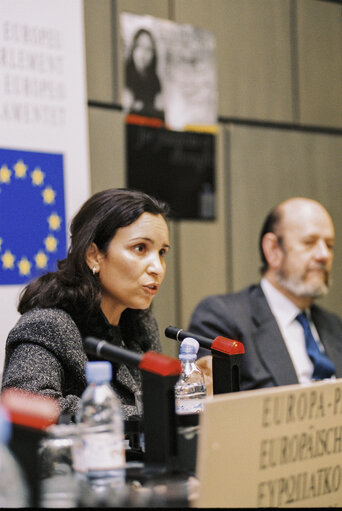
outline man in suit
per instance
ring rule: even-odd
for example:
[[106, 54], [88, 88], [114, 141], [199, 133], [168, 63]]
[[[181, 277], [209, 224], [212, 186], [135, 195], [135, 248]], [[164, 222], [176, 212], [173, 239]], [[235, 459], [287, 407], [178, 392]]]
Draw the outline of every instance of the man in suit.
[[[191, 317], [189, 331], [211, 338], [222, 336], [241, 341], [245, 348], [240, 374], [240, 389], [245, 390], [307, 382], [332, 377], [342, 377], [342, 322], [340, 318], [315, 304], [316, 299], [326, 294], [328, 290], [333, 260], [334, 228], [330, 215], [321, 204], [310, 199], [296, 197], [282, 202], [268, 215], [261, 230], [259, 246], [262, 262], [262, 278], [259, 284], [250, 286], [236, 293], [207, 297], [198, 304]], [[210, 366], [211, 357], [206, 356], [199, 362], [207, 371]], [[297, 315], [305, 311], [309, 325], [303, 325], [301, 318]], [[318, 353], [313, 355], [312, 348]]]

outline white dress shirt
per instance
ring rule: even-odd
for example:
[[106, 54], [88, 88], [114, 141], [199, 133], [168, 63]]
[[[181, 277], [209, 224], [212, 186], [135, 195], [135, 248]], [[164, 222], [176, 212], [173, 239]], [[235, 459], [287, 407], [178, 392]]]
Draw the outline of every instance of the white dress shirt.
[[[261, 286], [270, 308], [275, 318], [285, 343], [297, 375], [299, 383], [307, 383], [312, 381], [313, 365], [307, 353], [305, 343], [304, 331], [301, 325], [295, 318], [302, 311], [290, 300], [279, 291], [264, 277], [261, 281]], [[321, 351], [325, 351], [320, 341], [316, 328], [311, 319], [310, 310], [305, 310], [307, 315], [312, 333]]]

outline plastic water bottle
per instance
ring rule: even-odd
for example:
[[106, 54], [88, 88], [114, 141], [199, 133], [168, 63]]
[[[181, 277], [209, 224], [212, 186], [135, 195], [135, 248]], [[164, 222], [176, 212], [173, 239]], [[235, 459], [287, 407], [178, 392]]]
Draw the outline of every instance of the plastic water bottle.
[[110, 363], [105, 361], [88, 362], [86, 366], [86, 377], [88, 385], [81, 397], [81, 406], [76, 418], [82, 442], [82, 449], [74, 451], [74, 469], [79, 476], [80, 486], [80, 491], [83, 500], [80, 504], [90, 506], [105, 506], [119, 504], [121, 491], [125, 484], [125, 464], [124, 431], [123, 419], [119, 400], [110, 384], [112, 377], [112, 367]]
[[206, 388], [204, 376], [203, 374], [196, 364], [197, 354], [199, 347], [199, 342], [192, 338], [188, 337], [182, 341], [180, 348], [179, 357], [182, 364], [182, 373], [175, 387], [175, 391], [176, 413], [181, 415], [186, 414], [192, 414], [201, 412], [203, 409], [204, 400], [206, 396]]
[[46, 428], [45, 435], [41, 441], [38, 453], [39, 457], [40, 477], [40, 507], [47, 508], [70, 508], [77, 507], [79, 497], [77, 481], [74, 474], [72, 452], [76, 449], [81, 447], [81, 440], [78, 435], [78, 427], [74, 424], [54, 424]]
[[180, 347], [179, 358], [182, 364], [182, 372], [178, 381], [175, 386], [175, 405], [177, 429], [177, 441], [178, 461], [180, 469], [190, 474], [195, 474], [197, 458], [197, 443], [199, 428], [199, 418], [200, 414], [203, 410], [204, 402], [206, 395], [206, 387], [204, 377], [201, 371], [196, 364], [197, 354], [199, 348], [199, 344], [195, 339], [188, 337], [183, 340]]
[[29, 507], [29, 494], [27, 485], [22, 471], [16, 459], [7, 446], [11, 436], [11, 424], [8, 420], [7, 415], [4, 410], [0, 406], [0, 508], [14, 508]]

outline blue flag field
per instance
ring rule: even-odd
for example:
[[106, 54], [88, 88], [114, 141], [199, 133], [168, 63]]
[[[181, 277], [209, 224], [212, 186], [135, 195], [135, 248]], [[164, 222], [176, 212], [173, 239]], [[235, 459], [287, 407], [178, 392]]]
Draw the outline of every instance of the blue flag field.
[[48, 271], [55, 271], [57, 260], [65, 258], [66, 254], [66, 228], [63, 167], [63, 154], [57, 154], [4, 149], [0, 149], [0, 285], [21, 285]]

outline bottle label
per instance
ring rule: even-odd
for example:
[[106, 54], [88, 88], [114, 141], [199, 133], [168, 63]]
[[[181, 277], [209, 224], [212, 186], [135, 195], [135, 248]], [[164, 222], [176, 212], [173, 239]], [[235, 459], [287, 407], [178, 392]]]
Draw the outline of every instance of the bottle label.
[[186, 414], [199, 413], [203, 411], [203, 399], [199, 398], [200, 399], [192, 398], [193, 399], [176, 398], [175, 402], [176, 412], [178, 414]]
[[78, 449], [74, 454], [74, 466], [75, 470], [82, 472], [93, 470], [110, 470], [124, 467], [125, 463], [125, 454], [121, 435], [116, 435], [112, 432], [104, 432], [106, 433], [86, 434], [82, 434], [82, 449]]

